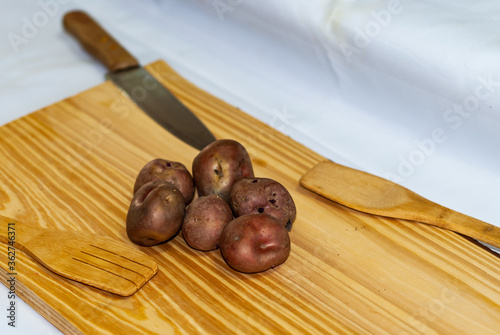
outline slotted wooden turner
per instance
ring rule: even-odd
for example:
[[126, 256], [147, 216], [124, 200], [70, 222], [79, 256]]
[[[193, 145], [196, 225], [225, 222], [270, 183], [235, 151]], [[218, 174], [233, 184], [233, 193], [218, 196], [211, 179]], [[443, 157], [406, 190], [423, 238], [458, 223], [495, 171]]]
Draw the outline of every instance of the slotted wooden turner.
[[366, 213], [395, 218], [416, 221], [432, 225], [459, 233], [494, 246], [500, 249], [500, 228], [435, 203], [393, 182], [365, 172], [357, 170], [329, 161], [319, 163], [303, 175], [300, 181], [302, 186], [344, 206]]
[[48, 269], [64, 277], [122, 296], [129, 296], [133, 294], [158, 272], [157, 263], [149, 256], [124, 243], [109, 238], [83, 232], [45, 229], [31, 226], [0, 215], [0, 242], [9, 243], [8, 251], [20, 250], [26, 253]]

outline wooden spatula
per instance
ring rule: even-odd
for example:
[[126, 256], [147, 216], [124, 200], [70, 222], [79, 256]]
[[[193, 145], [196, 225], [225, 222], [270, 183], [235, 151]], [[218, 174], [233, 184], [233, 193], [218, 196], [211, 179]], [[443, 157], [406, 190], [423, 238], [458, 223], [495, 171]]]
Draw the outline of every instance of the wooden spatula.
[[82, 232], [44, 229], [34, 227], [26, 223], [22, 223], [0, 215], [0, 242], [8, 243], [8, 248], [3, 249], [11, 252], [8, 256], [13, 256], [13, 251], [22, 250], [48, 269], [64, 277], [122, 296], [129, 296], [133, 294], [158, 272], [157, 263], [149, 256], [124, 243], [108, 238]]
[[344, 206], [366, 213], [395, 218], [416, 221], [432, 225], [459, 233], [494, 246], [500, 249], [500, 228], [437, 204], [401, 186], [390, 181], [371, 174], [343, 166], [330, 161], [319, 163], [301, 177], [300, 184], [304, 187]]

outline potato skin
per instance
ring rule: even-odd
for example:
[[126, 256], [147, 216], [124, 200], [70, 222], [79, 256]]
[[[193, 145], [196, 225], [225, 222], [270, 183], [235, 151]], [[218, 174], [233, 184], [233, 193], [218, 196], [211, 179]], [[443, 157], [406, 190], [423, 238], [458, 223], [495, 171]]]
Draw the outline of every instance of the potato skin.
[[185, 199], [179, 190], [172, 184], [166, 181], [156, 180], [147, 183], [140, 187], [134, 195], [127, 214], [126, 223], [127, 234], [130, 240], [135, 243], [142, 246], [150, 246], [155, 245], [170, 239], [176, 235], [180, 230], [184, 215], [185, 209]]
[[195, 189], [194, 182], [191, 174], [183, 164], [178, 162], [157, 158], [147, 163], [140, 171], [136, 179], [134, 187], [134, 193], [143, 185], [151, 181], [158, 180], [162, 180], [170, 182], [179, 189], [184, 197], [187, 205], [194, 199]]
[[252, 164], [249, 156], [246, 150], [239, 142], [228, 139], [221, 139], [210, 144], [206, 147], [194, 158], [192, 168], [195, 185], [198, 191], [199, 196], [214, 194], [218, 195], [228, 202], [231, 188], [234, 182], [245, 177], [253, 177], [254, 175]]
[[289, 234], [285, 227], [275, 218], [267, 214], [248, 214], [237, 218], [231, 221], [223, 230], [221, 235], [220, 246], [221, 252], [224, 259], [228, 265], [239, 272], [250, 273], [261, 272], [274, 267], [284, 262], [290, 254], [291, 246]]
[[213, 195], [203, 196], [196, 199], [187, 207], [182, 227], [182, 234], [187, 244], [195, 249], [206, 251], [217, 249], [220, 244], [220, 235], [224, 227], [234, 218], [230, 207], [219, 195], [211, 194]]
[[235, 217], [253, 213], [266, 213], [276, 218], [286, 227], [288, 231], [291, 231], [292, 225], [296, 217], [296, 208], [293, 200], [290, 194], [286, 188], [278, 182], [269, 178], [243, 178], [236, 182], [233, 186], [230, 196], [230, 204]]

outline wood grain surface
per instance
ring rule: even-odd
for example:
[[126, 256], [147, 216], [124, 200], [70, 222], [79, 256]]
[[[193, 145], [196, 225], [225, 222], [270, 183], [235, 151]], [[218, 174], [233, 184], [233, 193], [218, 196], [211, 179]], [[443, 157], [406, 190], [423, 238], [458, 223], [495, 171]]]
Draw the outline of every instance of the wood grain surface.
[[[345, 208], [300, 187], [298, 181], [303, 174], [324, 158], [253, 118], [186, 82], [162, 61], [148, 65], [148, 69], [201, 118], [218, 138], [233, 138], [246, 146], [252, 158], [256, 175], [276, 179], [289, 189], [296, 203], [298, 216], [291, 233], [292, 251], [288, 261], [272, 270], [258, 274], [243, 274], [233, 271], [225, 264], [218, 251], [202, 252], [190, 249], [180, 235], [168, 243], [151, 248], [135, 247], [154, 257], [159, 266], [159, 273], [133, 296], [124, 298], [65, 279], [50, 272], [22, 253], [16, 255], [16, 294], [63, 332], [69, 334], [333, 334], [498, 334], [500, 327], [500, 259], [474, 243], [454, 233], [437, 228], [411, 222], [368, 215]], [[180, 161], [189, 167], [197, 152], [159, 127], [108, 81], [98, 86], [33, 113], [0, 128], [0, 214], [37, 226], [93, 232], [121, 240], [132, 245], [126, 236], [125, 219], [136, 175], [142, 166], [150, 160], [158, 157]], [[6, 284], [7, 251], [0, 253], [1, 281]]]

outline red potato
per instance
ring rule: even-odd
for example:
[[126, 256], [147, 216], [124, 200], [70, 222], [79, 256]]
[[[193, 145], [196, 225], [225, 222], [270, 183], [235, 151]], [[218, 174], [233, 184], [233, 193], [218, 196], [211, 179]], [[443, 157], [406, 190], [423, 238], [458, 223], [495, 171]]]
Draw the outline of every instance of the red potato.
[[267, 214], [248, 214], [237, 218], [231, 221], [222, 231], [220, 242], [220, 247], [222, 255], [229, 266], [238, 271], [246, 273], [252, 273], [265, 271], [282, 263], [289, 257], [291, 246], [288, 230], [275, 218]]
[[185, 199], [179, 190], [172, 184], [165, 181], [157, 180], [145, 184], [138, 189], [133, 198], [127, 214], [126, 223], [127, 234], [130, 240], [135, 243], [142, 246], [150, 246], [158, 244], [173, 238], [180, 230], [184, 215], [185, 209]]
[[267, 178], [244, 178], [234, 183], [230, 196], [230, 204], [236, 218], [237, 217], [248, 214], [266, 213], [278, 219], [286, 227], [288, 231], [291, 231], [292, 225], [296, 217], [296, 209], [295, 204], [290, 194], [286, 188], [275, 180]]
[[220, 235], [224, 227], [234, 218], [230, 207], [219, 195], [211, 194], [213, 195], [203, 196], [196, 199], [187, 207], [182, 227], [182, 234], [187, 244], [195, 249], [206, 251], [217, 249], [220, 244]]
[[246, 150], [241, 144], [236, 141], [228, 139], [224, 139], [213, 142], [206, 147], [194, 158], [192, 169], [194, 180], [199, 196], [203, 196], [212, 194], [216, 194], [229, 203], [229, 196], [232, 185], [238, 180], [245, 177], [253, 177], [254, 173], [250, 158]]
[[134, 193], [143, 185], [151, 181], [160, 180], [170, 182], [181, 191], [182, 195], [184, 196], [186, 204], [190, 204], [194, 197], [195, 191], [194, 183], [191, 174], [183, 164], [178, 162], [157, 158], [147, 163], [140, 171], [136, 179], [134, 187]]

